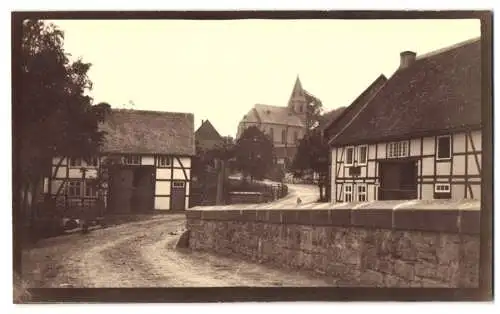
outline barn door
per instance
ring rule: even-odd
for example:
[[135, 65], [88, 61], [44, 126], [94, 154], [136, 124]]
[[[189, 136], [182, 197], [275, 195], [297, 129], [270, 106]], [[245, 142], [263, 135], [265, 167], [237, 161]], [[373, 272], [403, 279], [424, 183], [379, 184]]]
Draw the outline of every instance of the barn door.
[[185, 181], [172, 181], [171, 192], [171, 209], [174, 210], [185, 210], [185, 206], [186, 188]]
[[131, 200], [133, 189], [133, 179], [134, 177], [132, 169], [126, 169], [123, 168], [112, 171], [110, 178], [110, 211], [117, 213], [129, 213], [131, 210]]

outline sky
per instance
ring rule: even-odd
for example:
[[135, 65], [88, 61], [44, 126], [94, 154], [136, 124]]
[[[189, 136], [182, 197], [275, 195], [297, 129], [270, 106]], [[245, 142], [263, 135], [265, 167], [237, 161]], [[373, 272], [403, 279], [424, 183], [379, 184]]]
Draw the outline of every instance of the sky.
[[157, 20], [61, 20], [53, 22], [65, 32], [64, 49], [75, 59], [81, 57], [83, 61], [92, 63], [89, 75], [94, 87], [89, 93], [94, 99], [94, 103], [107, 102], [114, 108], [121, 108], [194, 113], [196, 130], [203, 120], [209, 119], [222, 136], [235, 136], [239, 121], [257, 103], [280, 106], [286, 106], [297, 76], [306, 90], [322, 100], [325, 111], [348, 105], [382, 73], [389, 78], [399, 65], [401, 52], [407, 50], [415, 51], [419, 55], [480, 36], [480, 20], [248, 20], [216, 21]]

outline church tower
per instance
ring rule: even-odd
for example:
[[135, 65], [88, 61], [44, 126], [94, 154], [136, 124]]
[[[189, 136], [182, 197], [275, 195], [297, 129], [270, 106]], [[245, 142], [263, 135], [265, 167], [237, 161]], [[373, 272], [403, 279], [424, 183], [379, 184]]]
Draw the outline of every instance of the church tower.
[[305, 122], [307, 114], [307, 103], [305, 91], [303, 89], [298, 75], [296, 80], [291, 96], [289, 100], [288, 107], [290, 111], [297, 115]]

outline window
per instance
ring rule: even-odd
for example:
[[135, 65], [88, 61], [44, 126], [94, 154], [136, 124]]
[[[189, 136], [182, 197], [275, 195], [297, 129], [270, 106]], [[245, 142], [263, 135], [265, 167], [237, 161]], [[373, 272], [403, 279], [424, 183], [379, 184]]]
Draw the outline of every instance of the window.
[[298, 133], [296, 130], [294, 133], [294, 143], [297, 143], [298, 141]]
[[438, 193], [450, 193], [450, 184], [442, 183], [436, 183], [435, 186], [435, 192]]
[[451, 187], [449, 183], [436, 183], [435, 186], [434, 195], [434, 199], [451, 199]]
[[73, 197], [80, 197], [81, 195], [81, 190], [82, 186], [81, 181], [70, 181], [68, 187], [68, 196]]
[[345, 165], [348, 166], [353, 165], [354, 157], [354, 147], [347, 147], [346, 150]]
[[404, 141], [400, 142], [394, 142], [386, 144], [388, 145], [387, 151], [388, 157], [389, 158], [396, 158], [407, 157], [408, 155], [408, 150], [409, 144], [408, 146], [408, 141]]
[[140, 165], [141, 159], [141, 157], [137, 155], [129, 155], [124, 158], [124, 163], [130, 165]]
[[80, 167], [82, 163], [81, 164], [81, 159], [79, 158], [70, 158], [69, 163], [70, 167]]
[[282, 130], [282, 143], [286, 143], [286, 130]]
[[439, 136], [437, 140], [437, 158], [438, 160], [449, 159], [451, 158], [451, 137], [449, 136]]
[[161, 167], [167, 167], [171, 165], [171, 158], [167, 156], [159, 156], [158, 159], [158, 166]]
[[352, 197], [353, 188], [352, 184], [344, 184], [344, 202], [352, 202], [353, 198]]
[[363, 185], [357, 185], [357, 191], [358, 201], [361, 202], [366, 202], [367, 200], [367, 194], [366, 190], [367, 188], [366, 184], [361, 184]]
[[366, 165], [367, 163], [367, 154], [368, 146], [364, 145], [365, 146], [361, 146], [360, 145], [358, 154], [359, 158], [358, 163], [360, 165]]
[[270, 128], [269, 132], [269, 136], [272, 142], [274, 142], [274, 132], [273, 128]]

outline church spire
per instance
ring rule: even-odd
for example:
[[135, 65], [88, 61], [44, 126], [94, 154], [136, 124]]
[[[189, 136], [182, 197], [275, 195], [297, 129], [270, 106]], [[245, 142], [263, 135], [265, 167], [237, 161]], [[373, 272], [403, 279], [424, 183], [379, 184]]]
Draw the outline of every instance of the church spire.
[[300, 115], [301, 114], [305, 114], [305, 105], [306, 101], [305, 97], [305, 93], [302, 87], [301, 81], [300, 80], [299, 75], [297, 75], [293, 90], [289, 100], [288, 107], [295, 113]]

